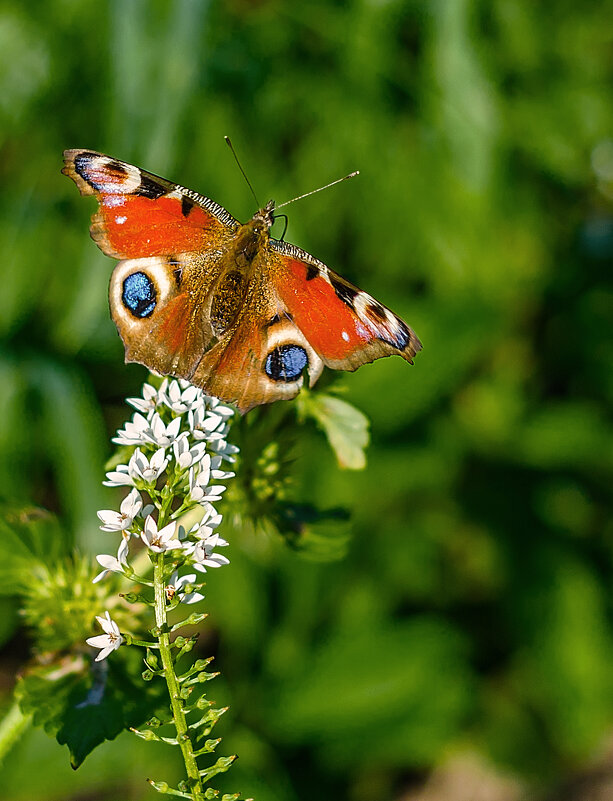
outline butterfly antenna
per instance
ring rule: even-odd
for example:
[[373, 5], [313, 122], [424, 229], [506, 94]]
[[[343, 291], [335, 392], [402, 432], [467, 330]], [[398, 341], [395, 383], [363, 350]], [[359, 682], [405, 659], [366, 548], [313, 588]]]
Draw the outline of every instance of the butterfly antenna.
[[291, 200], [285, 202], [276, 206], [276, 209], [278, 209], [296, 201], [304, 198], [314, 194], [337, 184], [341, 182], [359, 175], [359, 171], [355, 171], [351, 173], [326, 185], [296, 197]]
[[224, 136], [226, 143], [230, 149], [239, 168], [246, 182], [249, 187], [259, 209], [260, 207], [259, 202], [255, 192], [240, 162], [229, 137], [228, 136]]

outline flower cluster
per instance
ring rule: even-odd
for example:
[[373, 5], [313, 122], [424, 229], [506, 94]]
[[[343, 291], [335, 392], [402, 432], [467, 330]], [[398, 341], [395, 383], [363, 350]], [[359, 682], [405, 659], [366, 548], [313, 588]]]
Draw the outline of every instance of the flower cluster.
[[[228, 564], [229, 560], [217, 550], [229, 544], [216, 531], [223, 518], [214, 508], [227, 487], [222, 483], [235, 475], [225, 469], [224, 462], [234, 462], [238, 449], [226, 441], [233, 409], [185, 381], [165, 379], [159, 389], [145, 383], [141, 397], [127, 400], [138, 411], [112, 441], [132, 452], [126, 464], [120, 464], [106, 474], [105, 486], [130, 488], [118, 510], [102, 510], [98, 512], [101, 531], [121, 533], [121, 539], [116, 555], [102, 554], [96, 557], [102, 569], [93, 581], [98, 582], [112, 572], [151, 586], [147, 578], [138, 576], [130, 561], [139, 545], [139, 551], [146, 549], [153, 561], [157, 554], [168, 556], [165, 589], [166, 597], [188, 604], [203, 600], [196, 574]], [[106, 618], [97, 617], [105, 633], [89, 639], [87, 643], [101, 649], [97, 659], [103, 659], [124, 642], [117, 625], [106, 612]]]

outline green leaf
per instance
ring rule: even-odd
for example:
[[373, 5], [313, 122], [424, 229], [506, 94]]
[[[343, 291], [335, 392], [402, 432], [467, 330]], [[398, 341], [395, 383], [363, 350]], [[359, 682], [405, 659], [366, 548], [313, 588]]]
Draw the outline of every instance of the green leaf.
[[362, 412], [349, 403], [331, 395], [319, 393], [305, 394], [305, 398], [300, 404], [300, 410], [302, 414], [312, 417], [324, 431], [341, 467], [346, 469], [359, 470], [364, 468], [366, 464], [365, 449], [369, 442], [369, 420]]
[[69, 746], [71, 766], [76, 769], [93, 749], [106, 740], [112, 740], [125, 729], [139, 727], [154, 714], [167, 699], [165, 685], [160, 681], [144, 683], [140, 680], [141, 655], [137, 649], [122, 648], [105, 661], [91, 664], [80, 659], [60, 670], [57, 665], [36, 667], [19, 680], [16, 689], [16, 696], [23, 713], [32, 713], [34, 725], [41, 726], [60, 743]]

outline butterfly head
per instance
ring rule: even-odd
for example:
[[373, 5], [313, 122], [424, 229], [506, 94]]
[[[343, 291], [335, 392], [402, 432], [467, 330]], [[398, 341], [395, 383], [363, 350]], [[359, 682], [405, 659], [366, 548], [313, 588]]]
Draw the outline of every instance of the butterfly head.
[[274, 215], [275, 201], [271, 199], [266, 205], [266, 206], [256, 212], [251, 221], [254, 225], [254, 232], [262, 226], [267, 231], [271, 228], [274, 222]]

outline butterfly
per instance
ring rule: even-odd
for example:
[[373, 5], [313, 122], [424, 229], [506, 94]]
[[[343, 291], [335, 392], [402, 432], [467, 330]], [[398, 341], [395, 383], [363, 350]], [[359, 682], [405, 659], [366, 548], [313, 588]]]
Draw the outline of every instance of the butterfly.
[[380, 357], [398, 354], [410, 363], [422, 345], [413, 331], [390, 310], [296, 246], [269, 236], [275, 217], [273, 200], [257, 211], [249, 222], [241, 225], [228, 211], [211, 199], [131, 165], [94, 151], [75, 149], [65, 151], [63, 172], [74, 181], [82, 195], [94, 195], [100, 204], [92, 219], [91, 236], [105, 254], [120, 260], [112, 274], [109, 293], [111, 313], [125, 347], [126, 362], [139, 362], [156, 373], [184, 378], [244, 412], [258, 405], [295, 397], [307, 378], [312, 387], [325, 367], [351, 371]]

